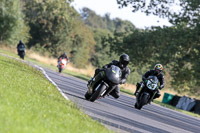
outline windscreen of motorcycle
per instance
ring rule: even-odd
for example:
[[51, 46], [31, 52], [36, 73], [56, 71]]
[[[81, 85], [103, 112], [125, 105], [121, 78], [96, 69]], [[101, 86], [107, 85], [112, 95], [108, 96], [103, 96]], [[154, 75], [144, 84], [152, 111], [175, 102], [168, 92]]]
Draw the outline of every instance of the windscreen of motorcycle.
[[112, 65], [111, 66], [111, 67], [107, 69], [106, 68], [105, 74], [106, 72], [106, 78], [111, 82], [115, 84], [119, 84], [119, 81], [120, 83], [122, 73], [120, 68], [116, 66]]
[[158, 82], [158, 80], [156, 76], [150, 76], [149, 75], [148, 80], [146, 84], [147, 87], [151, 90], [155, 90], [157, 88], [159, 80]]

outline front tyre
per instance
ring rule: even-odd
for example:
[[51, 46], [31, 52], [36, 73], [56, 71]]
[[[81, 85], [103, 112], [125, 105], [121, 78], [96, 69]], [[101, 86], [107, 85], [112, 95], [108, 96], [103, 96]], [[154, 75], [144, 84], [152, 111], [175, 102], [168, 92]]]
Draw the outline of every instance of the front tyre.
[[100, 97], [101, 94], [105, 91], [106, 87], [104, 84], [101, 84], [101, 85], [96, 92], [93, 92], [95, 93], [91, 96], [90, 101], [93, 102]]
[[134, 107], [137, 109], [137, 103], [135, 103]]
[[143, 94], [140, 99], [140, 101], [141, 102], [137, 103], [137, 109], [139, 109], [140, 110], [146, 103], [147, 105], [147, 103], [149, 96], [150, 95], [144, 94]]
[[61, 67], [57, 68], [59, 69], [59, 73], [63, 72], [62, 71], [62, 68]]
[[19, 54], [20, 58], [24, 60], [25, 53], [24, 52], [20, 52]]
[[85, 99], [88, 100], [90, 99], [91, 95], [87, 94], [89, 93], [87, 91], [85, 94]]

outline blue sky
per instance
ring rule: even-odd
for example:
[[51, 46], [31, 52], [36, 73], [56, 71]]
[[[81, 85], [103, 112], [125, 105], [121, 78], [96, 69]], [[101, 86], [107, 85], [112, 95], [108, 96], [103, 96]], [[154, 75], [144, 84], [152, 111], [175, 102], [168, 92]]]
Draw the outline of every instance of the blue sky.
[[103, 16], [104, 14], [109, 13], [111, 18], [115, 18], [117, 17], [123, 20], [128, 20], [132, 22], [137, 28], [141, 28], [143, 29], [147, 27], [154, 26], [164, 26], [162, 25], [170, 26], [170, 24], [167, 19], [160, 19], [159, 17], [151, 15], [152, 16], [147, 16], [143, 13], [140, 12], [134, 13], [131, 11], [131, 8], [124, 8], [120, 9], [118, 8], [119, 6], [116, 1], [117, 0], [74, 0], [74, 3], [73, 1], [72, 5], [78, 11], [84, 7], [87, 7], [92, 10], [96, 12], [96, 14]]

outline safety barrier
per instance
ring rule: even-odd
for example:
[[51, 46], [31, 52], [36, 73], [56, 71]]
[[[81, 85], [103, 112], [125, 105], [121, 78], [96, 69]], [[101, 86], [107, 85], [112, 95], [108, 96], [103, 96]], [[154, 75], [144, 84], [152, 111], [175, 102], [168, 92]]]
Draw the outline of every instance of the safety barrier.
[[186, 110], [184, 111], [188, 111], [198, 114], [200, 114], [200, 100], [195, 99], [187, 97], [188, 96], [183, 96], [181, 97], [177, 95], [173, 95], [168, 93], [164, 93], [164, 96], [162, 102], [173, 106], [179, 109]]

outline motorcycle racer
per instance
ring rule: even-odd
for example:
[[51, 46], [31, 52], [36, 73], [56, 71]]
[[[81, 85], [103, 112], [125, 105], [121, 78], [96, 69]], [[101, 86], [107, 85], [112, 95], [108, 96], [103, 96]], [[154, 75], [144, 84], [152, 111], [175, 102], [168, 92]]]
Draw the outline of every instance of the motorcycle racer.
[[[114, 59], [111, 63], [104, 65], [102, 69], [99, 69], [99, 68], [95, 70], [95, 72], [94, 77], [101, 71], [102, 71], [107, 68], [108, 68], [112, 65], [118, 66], [121, 69], [122, 73], [122, 78], [120, 84], [124, 84], [125, 83], [127, 79], [129, 74], [130, 74], [130, 70], [128, 66], [130, 60], [128, 55], [127, 54], [123, 54], [121, 55], [120, 56], [119, 61], [115, 60]], [[119, 86], [114, 87], [116, 88], [109, 94], [111, 95], [115, 98], [117, 98], [115, 99], [119, 98], [120, 94], [120, 90]], [[93, 78], [92, 78], [88, 81], [88, 85], [87, 86], [90, 86], [91, 85], [94, 78]], [[87, 87], [89, 88], [91, 87]]]
[[[160, 64], [156, 64], [154, 68], [154, 70], [150, 70], [145, 73], [142, 77], [142, 82], [138, 83], [137, 82], [136, 89], [136, 90], [134, 94], [135, 96], [140, 92], [138, 92], [140, 87], [142, 83], [143, 81], [144, 83], [144, 80], [150, 76], [156, 76], [158, 79], [160, 83], [159, 89], [160, 89], [161, 91], [162, 87], [163, 89], [165, 84], [164, 79], [164, 75], [162, 74], [163, 68], [164, 67]], [[158, 89], [158, 91], [155, 96], [154, 99], [159, 98], [161, 95], [159, 91]]]

